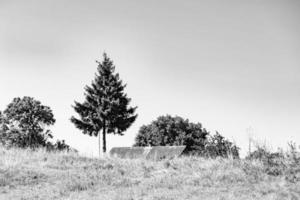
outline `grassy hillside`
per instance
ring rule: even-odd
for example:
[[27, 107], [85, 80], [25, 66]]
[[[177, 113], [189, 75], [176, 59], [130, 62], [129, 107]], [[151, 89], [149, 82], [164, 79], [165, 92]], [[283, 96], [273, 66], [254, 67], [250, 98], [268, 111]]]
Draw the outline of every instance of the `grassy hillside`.
[[75, 199], [127, 200], [156, 199], [166, 200], [177, 199], [202, 199], [230, 200], [237, 199], [295, 199], [300, 199], [300, 167], [296, 166], [292, 169], [287, 169], [281, 176], [267, 175], [266, 166], [259, 162], [238, 160], [226, 160], [222, 159], [210, 160], [192, 157], [179, 158], [172, 160], [155, 162], [142, 160], [92, 159], [68, 153], [47, 153], [41, 150], [36, 152], [13, 149], [8, 151], [0, 147], [0, 200], [16, 199], [22, 199]]

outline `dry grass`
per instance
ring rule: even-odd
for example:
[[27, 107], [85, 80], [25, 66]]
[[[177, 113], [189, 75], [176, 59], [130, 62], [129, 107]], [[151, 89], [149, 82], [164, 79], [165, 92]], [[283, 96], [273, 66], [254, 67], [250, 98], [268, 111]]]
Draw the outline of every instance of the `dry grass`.
[[[300, 198], [300, 179], [289, 180], [285, 175], [273, 176], [267, 174], [262, 163], [255, 161], [220, 159], [211, 160], [193, 157], [186, 157], [169, 160], [158, 161], [158, 162], [142, 160], [94, 159], [79, 156], [74, 154], [64, 153], [48, 153], [41, 150], [36, 152], [15, 149], [7, 150], [0, 148], [0, 199], [6, 200], [31, 199], [58, 199], [70, 200], [85, 199], [133, 200], [150, 199], [154, 200], [189, 199], [206, 199], [227, 200], [242, 199], [269, 199], [275, 200], [290, 199], [295, 200]], [[300, 175], [300, 171], [294, 170], [296, 176]]]

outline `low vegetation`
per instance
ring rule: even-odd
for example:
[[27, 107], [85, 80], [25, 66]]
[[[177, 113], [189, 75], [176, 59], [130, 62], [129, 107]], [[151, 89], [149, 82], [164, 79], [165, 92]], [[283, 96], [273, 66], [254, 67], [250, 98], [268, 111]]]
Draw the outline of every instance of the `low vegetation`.
[[[128, 200], [143, 199], [148, 200], [195, 199], [214, 199], [218, 200], [233, 199], [279, 199], [300, 199], [300, 165], [296, 164], [299, 158], [295, 155], [281, 157], [282, 165], [271, 166], [271, 163], [263, 162], [257, 159], [228, 159], [220, 158], [212, 159], [197, 157], [183, 157], [170, 160], [163, 160], [156, 162], [145, 160], [125, 160], [107, 158], [103, 159], [94, 159], [80, 156], [74, 153], [62, 152], [48, 152], [44, 150], [5, 149], [0, 147], [0, 199], [28, 200], [37, 199], [75, 199]], [[269, 173], [268, 167], [278, 168], [279, 173]]]

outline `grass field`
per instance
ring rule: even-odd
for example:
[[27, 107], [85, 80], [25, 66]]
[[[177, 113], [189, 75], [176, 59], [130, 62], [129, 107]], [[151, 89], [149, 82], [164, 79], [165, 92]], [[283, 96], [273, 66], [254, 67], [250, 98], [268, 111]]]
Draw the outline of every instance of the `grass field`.
[[156, 199], [154, 200], [189, 199], [201, 200], [210, 199], [215, 200], [252, 199], [264, 199], [277, 200], [289, 199], [293, 200], [300, 199], [300, 166], [295, 166], [291, 173], [274, 176], [267, 173], [263, 164], [257, 161], [218, 159], [212, 160], [193, 157], [185, 157], [155, 162], [143, 160], [94, 159], [83, 157], [69, 153], [48, 153], [42, 150], [36, 152], [15, 149], [7, 150], [0, 148], [0, 200], [37, 199], [74, 199], [129, 200]]

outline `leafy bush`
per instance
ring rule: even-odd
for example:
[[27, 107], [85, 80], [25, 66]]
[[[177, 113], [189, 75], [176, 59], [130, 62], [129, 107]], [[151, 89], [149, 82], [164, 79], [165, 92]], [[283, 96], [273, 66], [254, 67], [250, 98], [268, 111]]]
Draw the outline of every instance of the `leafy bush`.
[[246, 156], [247, 161], [248, 160], [257, 160], [263, 163], [264, 169], [267, 174], [276, 176], [281, 175], [283, 174], [286, 167], [283, 161], [284, 161], [285, 158], [283, 152], [278, 152], [272, 153], [266, 146], [257, 144], [256, 146], [256, 150], [252, 152], [248, 153], [250, 154]]
[[149, 125], [143, 125], [140, 129], [136, 137], [134, 146], [164, 146], [183, 145], [187, 146], [184, 153], [191, 155], [197, 155], [209, 157], [228, 157], [231, 155], [235, 158], [239, 158], [239, 148], [219, 134], [218, 131], [214, 136], [210, 136], [208, 131], [199, 123], [191, 123], [188, 119], [184, 119], [178, 116], [174, 117], [167, 115], [165, 116], [161, 116], [159, 117]]
[[284, 175], [287, 181], [294, 182], [300, 181], [300, 156], [296, 146], [295, 143], [289, 143], [289, 149], [286, 153], [281, 150], [276, 151], [278, 152], [271, 152], [266, 146], [258, 145], [256, 146], [256, 150], [250, 153], [246, 158], [246, 160], [257, 160], [261, 162], [263, 164], [264, 170], [268, 175], [277, 176]]
[[164, 116], [159, 117], [149, 125], [145, 125], [140, 128], [139, 132], [136, 137], [134, 146], [161, 146], [186, 145], [186, 151], [190, 153], [193, 152], [200, 151], [204, 149], [205, 142], [208, 132], [204, 129], [200, 123], [194, 124], [196, 123], [191, 123], [186, 119], [177, 116], [173, 117], [169, 115]]
[[235, 158], [239, 158], [239, 148], [227, 139], [221, 135], [217, 132], [216, 133], [216, 134], [212, 136], [209, 136], [206, 142], [205, 147], [203, 154], [207, 157], [213, 157], [211, 158], [221, 157], [228, 158], [230, 157]]
[[46, 149], [49, 151], [66, 151], [79, 152], [76, 149], [72, 148], [67, 144], [66, 145], [65, 140], [57, 140], [55, 143], [47, 142]]

